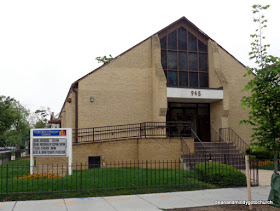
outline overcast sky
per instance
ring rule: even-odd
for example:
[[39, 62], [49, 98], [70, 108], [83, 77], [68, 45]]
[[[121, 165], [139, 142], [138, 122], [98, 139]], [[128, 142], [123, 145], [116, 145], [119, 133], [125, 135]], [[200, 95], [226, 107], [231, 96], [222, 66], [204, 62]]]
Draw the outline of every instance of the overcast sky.
[[111, 54], [115, 57], [183, 16], [187, 18], [245, 65], [251, 65], [248, 58], [248, 53], [250, 49], [250, 36], [256, 28], [252, 20], [252, 11], [251, 6], [256, 3], [272, 5], [265, 14], [269, 22], [265, 34], [267, 43], [271, 44], [270, 53], [276, 56], [280, 56], [280, 29], [279, 25], [280, 17], [280, 0], [274, 0], [167, 0], [143, 0], [139, 1], [109, 0], [104, 1], [84, 0], [75, 1], [67, 0], [0, 0], [0, 95], [12, 96], [33, 112], [42, 106], [51, 108], [55, 113], [59, 113], [71, 85], [76, 80], [100, 66], [94, 58]]

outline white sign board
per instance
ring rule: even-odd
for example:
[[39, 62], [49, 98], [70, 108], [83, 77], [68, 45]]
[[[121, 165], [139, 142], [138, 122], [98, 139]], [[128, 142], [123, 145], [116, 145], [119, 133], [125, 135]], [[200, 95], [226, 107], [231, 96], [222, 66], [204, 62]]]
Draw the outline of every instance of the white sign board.
[[69, 159], [69, 175], [73, 174], [72, 173], [72, 129], [70, 128], [55, 128], [57, 129], [51, 128], [53, 129], [31, 129], [31, 133], [30, 134], [31, 138], [31, 142], [30, 147], [31, 145], [30, 160], [30, 173], [33, 174], [34, 160], [34, 156], [67, 156]]
[[43, 155], [43, 156], [50, 155], [52, 156], [59, 155], [57, 156], [62, 155], [66, 156], [67, 152], [67, 139], [65, 138], [33, 138], [33, 154], [34, 156], [38, 156]]

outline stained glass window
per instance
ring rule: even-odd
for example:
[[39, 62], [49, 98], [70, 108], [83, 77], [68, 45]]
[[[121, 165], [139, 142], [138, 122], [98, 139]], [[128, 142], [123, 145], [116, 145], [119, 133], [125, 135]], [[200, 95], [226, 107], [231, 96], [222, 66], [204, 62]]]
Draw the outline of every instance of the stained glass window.
[[173, 32], [168, 35], [168, 49], [172, 49], [176, 50], [177, 48], [177, 44], [176, 31]]
[[189, 46], [188, 44], [189, 48], [189, 51], [197, 51], [197, 38], [193, 35], [190, 33], [188, 33], [188, 40]]
[[167, 69], [167, 62], [166, 51], [161, 51], [161, 61], [163, 69]]
[[181, 28], [178, 29], [178, 44], [179, 50], [187, 50], [187, 30], [181, 27]]
[[177, 69], [177, 52], [168, 51], [168, 69]]
[[191, 88], [195, 88], [198, 87], [198, 73], [196, 72], [192, 72], [188, 73], [190, 74], [190, 86]]
[[188, 72], [179, 72], [179, 86], [182, 87], [188, 87]]
[[179, 52], [179, 70], [188, 70], [188, 66], [187, 53], [185, 52]]
[[168, 71], [168, 85], [174, 87], [178, 86], [177, 83], [177, 71]]
[[199, 71], [208, 71], [208, 65], [207, 58], [207, 54], [203, 53], [200, 53], [199, 56]]
[[200, 39], [196, 33], [191, 33], [184, 27], [181, 26], [177, 29], [169, 33], [165, 36], [161, 37], [160, 41], [161, 49], [161, 58], [162, 66], [164, 70], [167, 80], [167, 85], [171, 87], [188, 87], [197, 88], [201, 87], [206, 88], [209, 86], [208, 77], [208, 53], [207, 43], [206, 39]]
[[190, 65], [189, 69], [191, 70], [195, 70], [194, 71], [198, 69], [198, 68], [197, 53], [189, 53], [189, 67]]

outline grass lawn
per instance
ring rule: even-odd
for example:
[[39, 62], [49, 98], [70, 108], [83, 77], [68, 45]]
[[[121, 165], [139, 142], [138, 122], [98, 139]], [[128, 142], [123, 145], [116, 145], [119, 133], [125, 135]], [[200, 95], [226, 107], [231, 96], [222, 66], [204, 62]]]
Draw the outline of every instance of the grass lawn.
[[[194, 170], [170, 169], [150, 169], [134, 167], [112, 168], [104, 168], [81, 170], [73, 170], [72, 176], [66, 176], [59, 178], [47, 178], [27, 179], [23, 178], [23, 175], [27, 176], [29, 172], [29, 160], [18, 160], [16, 161], [11, 161], [0, 166], [0, 200], [26, 200], [31, 199], [54, 198], [58, 198], [94, 196], [143, 193], [176, 191], [212, 188], [216, 188], [216, 186], [202, 182], [197, 179]], [[49, 173], [55, 174], [50, 168]], [[31, 193], [29, 194], [16, 194], [18, 193]]]

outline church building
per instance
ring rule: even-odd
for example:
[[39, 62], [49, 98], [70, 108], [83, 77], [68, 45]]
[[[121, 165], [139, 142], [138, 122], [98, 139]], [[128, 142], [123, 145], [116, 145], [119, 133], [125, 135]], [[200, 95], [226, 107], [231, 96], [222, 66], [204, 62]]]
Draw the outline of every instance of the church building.
[[[96, 69], [72, 83], [59, 116], [59, 120], [61, 128], [73, 128], [73, 143], [80, 144], [88, 142], [98, 142], [104, 140], [117, 140], [122, 138], [153, 137], [152, 135], [169, 138], [183, 136], [193, 138], [194, 141], [209, 142], [221, 141], [221, 136], [226, 140], [232, 131], [242, 141], [249, 144], [252, 130], [248, 125], [238, 125], [239, 121], [248, 118], [248, 111], [242, 109], [241, 102], [242, 96], [247, 93], [240, 92], [253, 76], [242, 77], [247, 71], [245, 66], [216, 42], [186, 18], [183, 17], [129, 49], [109, 62]], [[164, 128], [164, 133], [151, 132], [152, 128]], [[118, 138], [120, 131], [125, 135]], [[240, 147], [239, 150], [244, 153], [245, 149]], [[110, 131], [106, 135], [104, 131]]]

